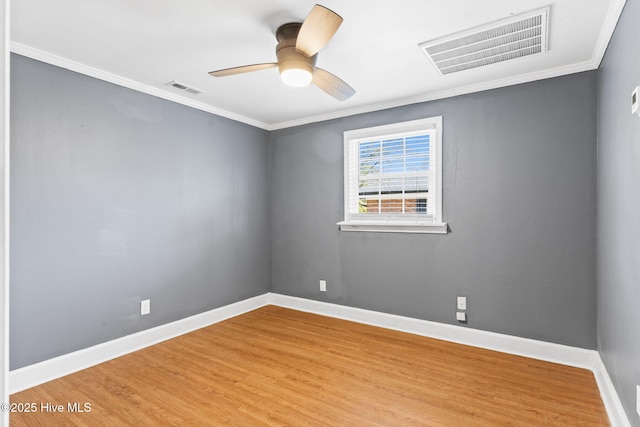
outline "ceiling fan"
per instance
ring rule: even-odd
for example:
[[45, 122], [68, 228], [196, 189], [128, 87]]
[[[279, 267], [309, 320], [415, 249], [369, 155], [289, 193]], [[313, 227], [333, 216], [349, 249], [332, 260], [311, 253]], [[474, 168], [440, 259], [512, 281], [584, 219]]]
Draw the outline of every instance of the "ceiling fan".
[[280, 26], [276, 31], [276, 38], [278, 42], [276, 49], [277, 62], [255, 64], [224, 69], [210, 72], [210, 76], [221, 77], [278, 67], [282, 81], [289, 86], [298, 87], [303, 87], [313, 83], [328, 94], [341, 101], [348, 99], [355, 94], [355, 90], [342, 80], [328, 71], [316, 66], [317, 54], [330, 41], [344, 19], [328, 8], [316, 4], [303, 23], [287, 23]]

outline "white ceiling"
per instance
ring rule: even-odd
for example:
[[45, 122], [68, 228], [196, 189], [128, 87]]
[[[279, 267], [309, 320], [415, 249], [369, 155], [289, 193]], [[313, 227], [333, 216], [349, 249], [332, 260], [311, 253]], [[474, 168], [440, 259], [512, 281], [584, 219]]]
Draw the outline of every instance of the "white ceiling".
[[[213, 70], [254, 63], [275, 61], [275, 29], [282, 23], [303, 20], [316, 2], [296, 0], [121, 0], [99, 1], [75, 0], [18, 0], [11, 3], [11, 47], [14, 52], [267, 129], [275, 129], [332, 118], [594, 69], [598, 67], [624, 4], [625, 0], [355, 0], [349, 1], [323, 0], [321, 4], [340, 14], [344, 22], [330, 43], [319, 53], [317, 65], [337, 75], [358, 91], [350, 100], [339, 102], [315, 87], [291, 88], [281, 83], [276, 69], [222, 78], [211, 78], [207, 73]], [[419, 48], [419, 43], [545, 6], [551, 6], [548, 52], [445, 76], [439, 75]], [[174, 79], [205, 92], [194, 95], [166, 86]]]

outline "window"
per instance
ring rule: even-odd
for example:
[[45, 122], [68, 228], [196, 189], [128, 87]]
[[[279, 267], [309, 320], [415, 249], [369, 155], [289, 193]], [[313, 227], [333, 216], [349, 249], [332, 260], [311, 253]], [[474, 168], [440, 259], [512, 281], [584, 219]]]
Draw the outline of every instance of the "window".
[[442, 116], [371, 128], [344, 132], [345, 168], [345, 220], [338, 223], [343, 231], [407, 232], [412, 233], [447, 233], [447, 225], [442, 222]]

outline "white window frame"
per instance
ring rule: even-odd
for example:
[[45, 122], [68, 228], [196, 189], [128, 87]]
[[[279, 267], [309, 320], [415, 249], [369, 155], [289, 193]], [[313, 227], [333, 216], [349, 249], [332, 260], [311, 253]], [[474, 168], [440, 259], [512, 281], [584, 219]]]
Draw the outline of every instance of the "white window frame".
[[[344, 221], [338, 222], [341, 231], [391, 232], [398, 233], [426, 233], [447, 234], [447, 224], [442, 219], [442, 115], [429, 118], [361, 129], [344, 131]], [[357, 194], [357, 191], [351, 191], [351, 186], [358, 185], [357, 178], [354, 183], [350, 177], [358, 175], [351, 173], [353, 169], [358, 167], [358, 160], [350, 158], [350, 153], [355, 151], [349, 149], [352, 144], [357, 144], [375, 138], [387, 138], [392, 136], [417, 131], [435, 131], [435, 137], [430, 146], [430, 156], [435, 168], [432, 199], [433, 207], [433, 217], [427, 218], [406, 217], [401, 214], [387, 216], [383, 219], [363, 219], [361, 215], [356, 218], [351, 215], [349, 207], [354, 202], [350, 198], [350, 194]]]

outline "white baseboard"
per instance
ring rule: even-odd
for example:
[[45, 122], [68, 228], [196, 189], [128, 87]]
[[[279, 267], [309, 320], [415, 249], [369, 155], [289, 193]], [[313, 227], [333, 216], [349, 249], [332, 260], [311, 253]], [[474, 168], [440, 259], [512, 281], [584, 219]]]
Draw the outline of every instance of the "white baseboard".
[[597, 365], [593, 372], [604, 404], [612, 427], [632, 427], [626, 414], [612, 381], [600, 356], [598, 355]]
[[454, 325], [440, 323], [335, 304], [312, 300], [276, 294], [270, 294], [269, 300], [270, 304], [366, 324], [438, 339], [532, 358], [591, 370], [596, 367], [597, 351], [512, 336]]
[[541, 360], [591, 370], [594, 375], [612, 427], [630, 427], [630, 424], [611, 380], [598, 352], [596, 351], [485, 331], [454, 325], [445, 324], [323, 302], [271, 293], [269, 297], [269, 304], [327, 316], [443, 340]]
[[110, 341], [18, 369], [9, 372], [9, 389], [11, 394], [39, 385], [52, 380], [90, 367], [161, 342], [248, 312], [268, 304], [268, 294], [263, 294], [183, 319], [142, 331]]
[[269, 304], [414, 334], [556, 363], [591, 370], [595, 377], [612, 426], [617, 427], [631, 427], [613, 384], [599, 355], [596, 351], [490, 332], [454, 325], [445, 324], [301, 298], [271, 293], [258, 296], [167, 324], [143, 331], [12, 371], [9, 375], [9, 389], [12, 394], [164, 341], [242, 314]]

